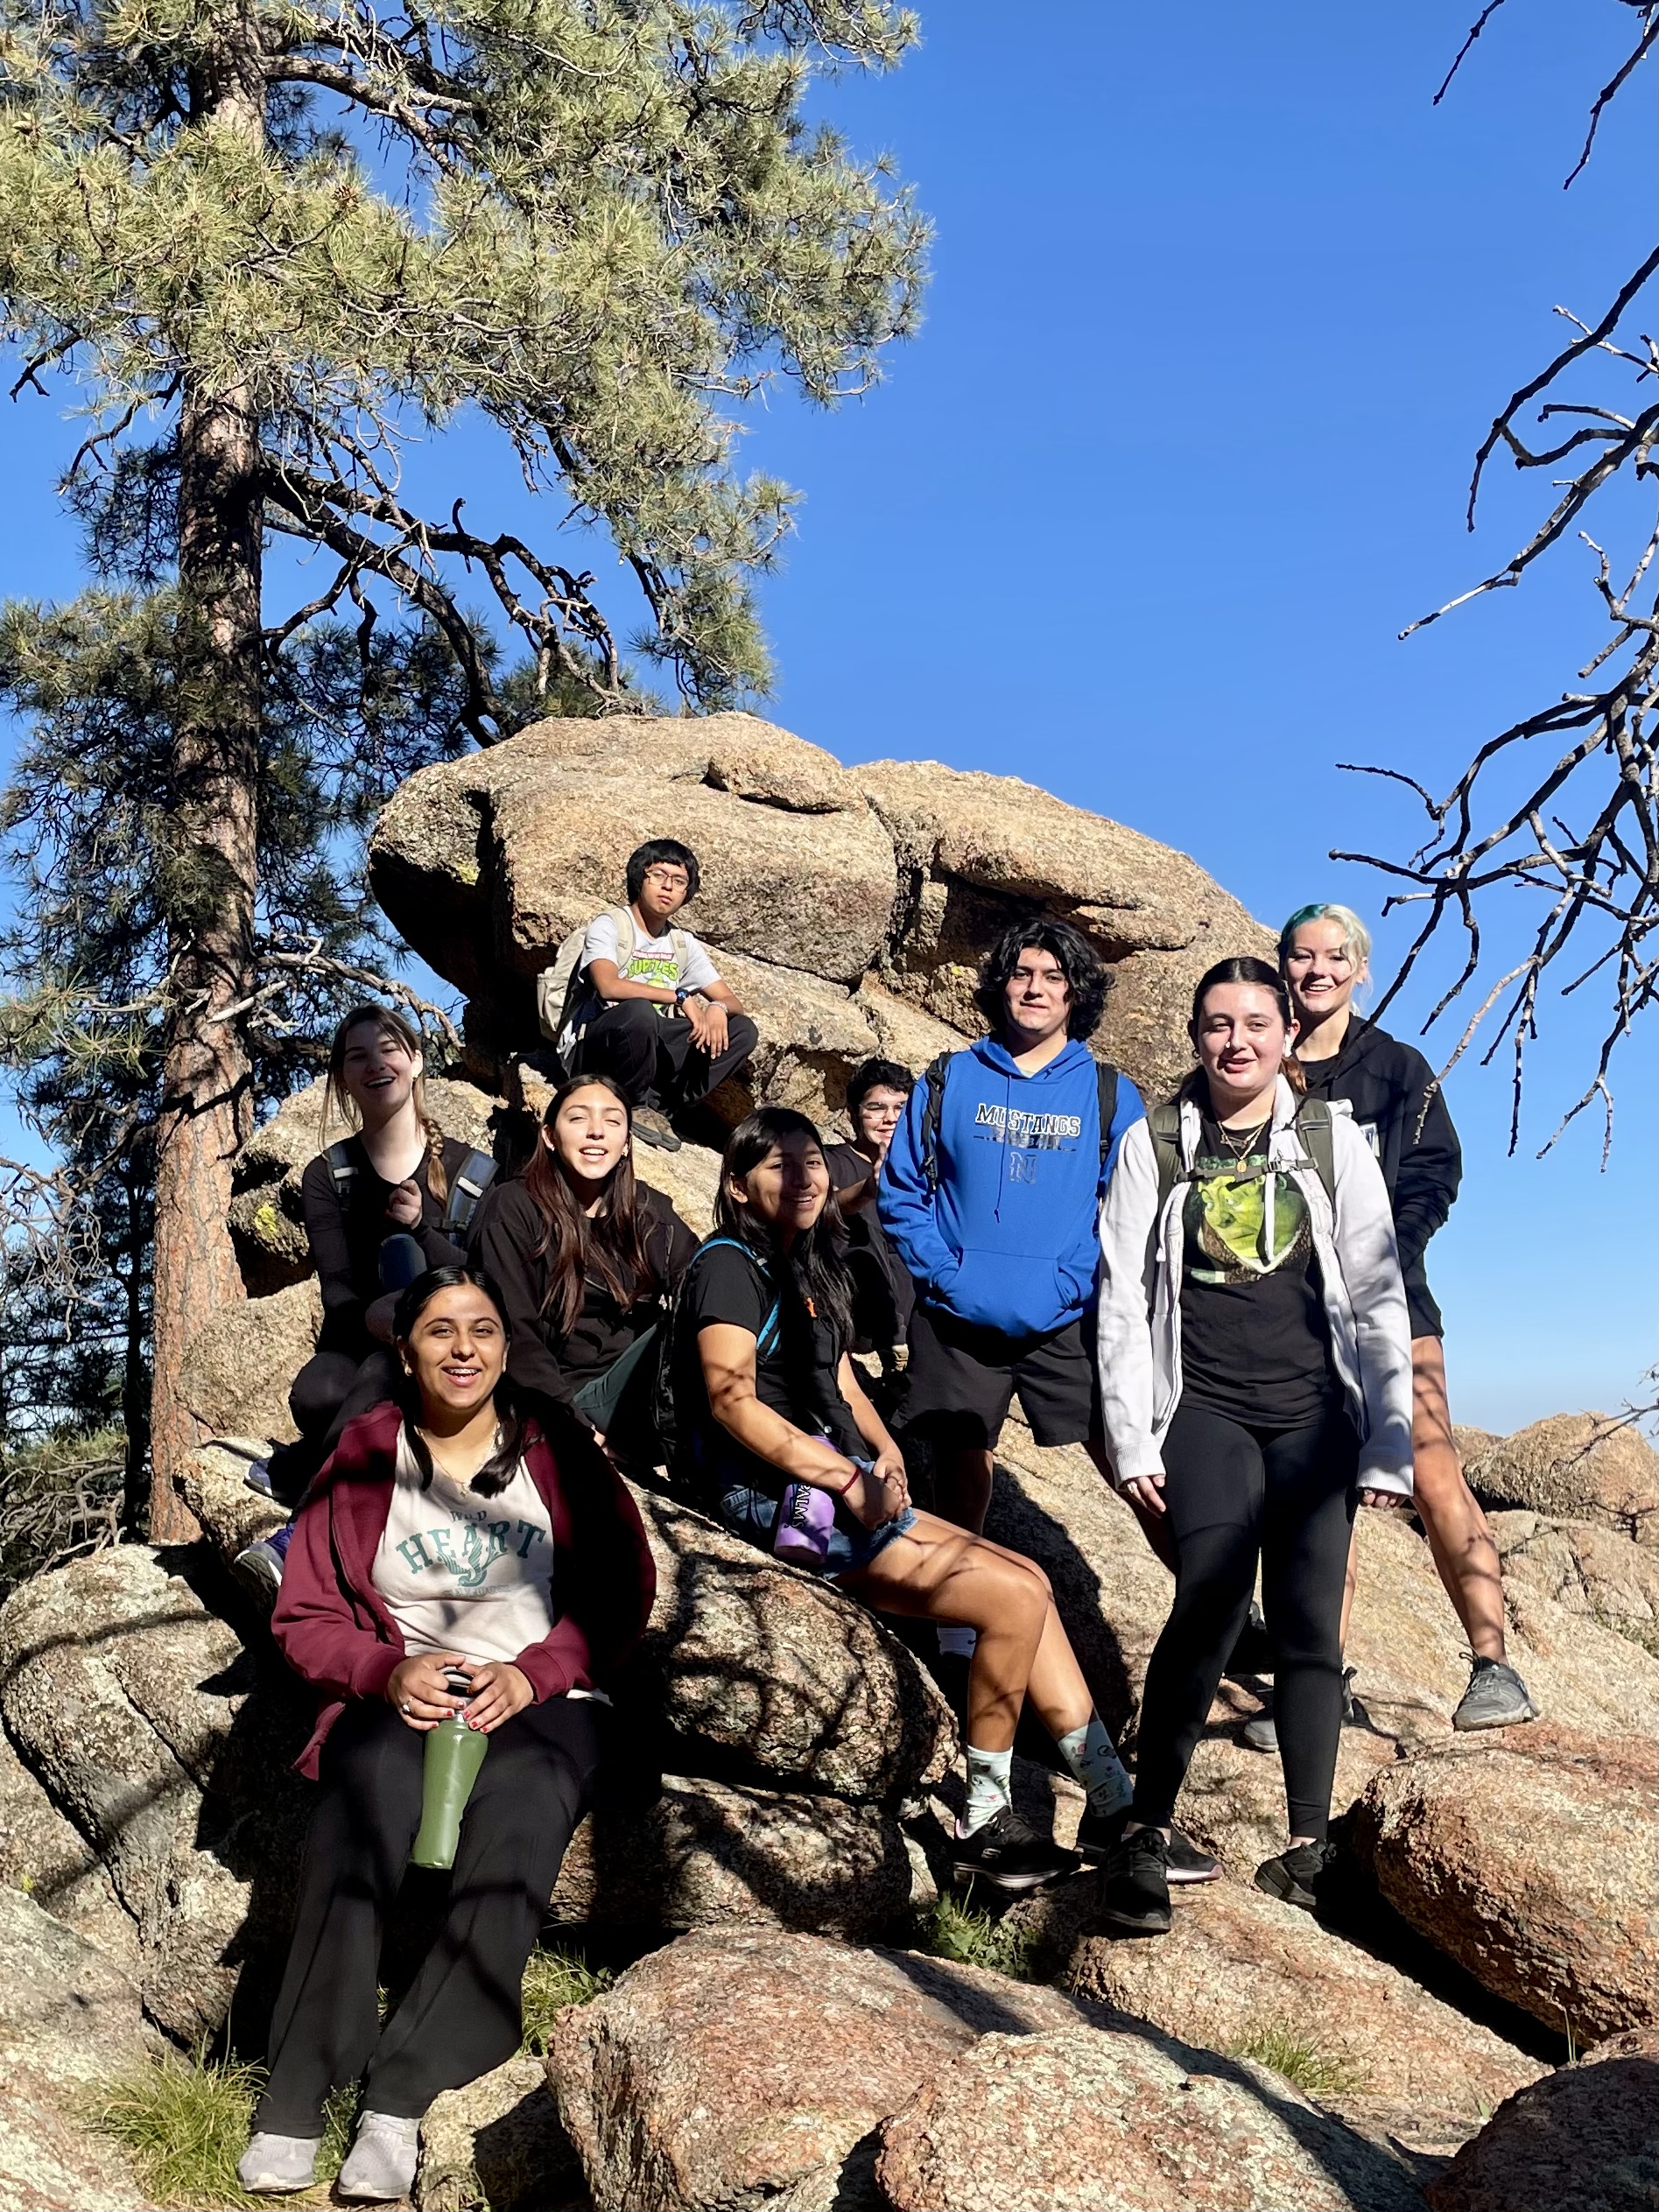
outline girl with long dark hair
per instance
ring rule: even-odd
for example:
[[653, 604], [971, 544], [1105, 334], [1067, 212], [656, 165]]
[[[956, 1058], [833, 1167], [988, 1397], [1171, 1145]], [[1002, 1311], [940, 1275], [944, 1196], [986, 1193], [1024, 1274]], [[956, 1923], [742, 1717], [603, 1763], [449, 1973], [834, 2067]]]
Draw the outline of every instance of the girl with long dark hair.
[[1047, 1578], [1034, 1562], [910, 1505], [903, 1461], [849, 1359], [850, 1289], [819, 1132], [803, 1114], [778, 1106], [760, 1108], [733, 1132], [723, 1161], [714, 1231], [692, 1260], [675, 1309], [673, 1352], [678, 1477], [727, 1527], [763, 1549], [777, 1550], [838, 1583], [875, 1610], [974, 1627], [978, 1633], [967, 1683], [967, 1802], [953, 1843], [957, 1866], [1009, 1889], [1029, 1888], [1074, 1868], [1076, 1857], [1037, 1836], [1013, 1809], [1009, 1787], [1014, 1732], [1027, 1696], [1088, 1794], [1084, 1837], [1108, 1832], [1128, 1802], [1129, 1787], [1057, 1616]]
[[481, 1207], [474, 1239], [475, 1255], [501, 1289], [512, 1328], [508, 1373], [520, 1387], [573, 1405], [621, 1461], [650, 1465], [657, 1455], [650, 1414], [654, 1331], [697, 1242], [666, 1197], [636, 1179], [631, 1150], [631, 1107], [625, 1091], [608, 1075], [573, 1077], [556, 1092], [545, 1112], [535, 1154], [521, 1177], [493, 1187]]
[[[418, 2122], [435, 2095], [489, 2072], [519, 2047], [519, 1985], [567, 1843], [587, 1804], [601, 1752], [601, 1691], [644, 1632], [656, 1583], [641, 1521], [625, 1487], [581, 1426], [555, 1408], [525, 1411], [503, 1376], [510, 1326], [488, 1277], [467, 1267], [429, 1271], [402, 1294], [394, 1324], [400, 1394], [351, 1422], [301, 1509], [271, 1628], [285, 1659], [319, 1693], [319, 1720], [298, 1766], [322, 1785], [307, 1843], [294, 1935], [271, 2026], [270, 2075], [239, 2175], [252, 2192], [310, 2187], [329, 2093], [362, 2077], [364, 2104], [338, 2187], [346, 2196], [389, 2201], [406, 2195], [414, 2174]], [[490, 1741], [463, 1819], [444, 1928], [383, 2028], [376, 2007], [379, 1939], [419, 1824], [425, 1735], [457, 1711]]]
[[1138, 1933], [1163, 1933], [1170, 1925], [1165, 1858], [1173, 1807], [1261, 1569], [1290, 1828], [1289, 1848], [1257, 1869], [1259, 1887], [1312, 1910], [1331, 1856], [1325, 1836], [1343, 1706], [1339, 1614], [1354, 1505], [1402, 1504], [1412, 1490], [1411, 1366], [1405, 1298], [1386, 1185], [1367, 1142], [1346, 1113], [1304, 1102], [1292, 1051], [1297, 1026], [1279, 972], [1262, 960], [1240, 957], [1211, 967], [1195, 992], [1190, 1032], [1199, 1065], [1174, 1099], [1128, 1130], [1102, 1205], [1099, 1359], [1104, 1423], [1116, 1478], [1145, 1513], [1164, 1518], [1177, 1561], [1175, 1604], [1148, 1666], [1132, 1815], [1107, 1863], [1106, 1917]]

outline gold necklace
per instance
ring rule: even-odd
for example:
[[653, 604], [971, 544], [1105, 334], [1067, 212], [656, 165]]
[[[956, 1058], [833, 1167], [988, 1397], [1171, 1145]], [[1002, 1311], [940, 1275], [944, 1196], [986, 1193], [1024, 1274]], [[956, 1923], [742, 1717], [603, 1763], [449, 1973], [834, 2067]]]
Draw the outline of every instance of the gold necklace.
[[[420, 1424], [414, 1424], [416, 1432], [424, 1443], [435, 1468], [458, 1488], [463, 1490], [470, 1487], [472, 1478], [464, 1482], [453, 1473], [436, 1451], [430, 1435]], [[491, 1450], [480, 1464], [481, 1468], [501, 1445], [501, 1428], [498, 1422], [494, 1432]]]
[[1218, 1121], [1217, 1129], [1223, 1146], [1230, 1156], [1237, 1162], [1242, 1163], [1248, 1160], [1270, 1128], [1273, 1116], [1270, 1111], [1264, 1120], [1254, 1128], [1244, 1133], [1241, 1141], [1235, 1141], [1235, 1134]]

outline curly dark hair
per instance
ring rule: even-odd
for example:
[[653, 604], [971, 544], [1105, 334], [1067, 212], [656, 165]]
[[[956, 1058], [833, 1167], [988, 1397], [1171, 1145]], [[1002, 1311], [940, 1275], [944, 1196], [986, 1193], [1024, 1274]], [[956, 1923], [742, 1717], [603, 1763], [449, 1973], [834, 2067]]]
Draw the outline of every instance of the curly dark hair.
[[1006, 990], [1023, 951], [1030, 948], [1049, 953], [1059, 966], [1071, 994], [1066, 1029], [1072, 1039], [1090, 1038], [1100, 1021], [1111, 979], [1104, 966], [1082, 934], [1067, 923], [1038, 917], [1009, 927], [982, 961], [974, 994], [977, 1008], [991, 1029], [999, 1032], [1006, 1026]]

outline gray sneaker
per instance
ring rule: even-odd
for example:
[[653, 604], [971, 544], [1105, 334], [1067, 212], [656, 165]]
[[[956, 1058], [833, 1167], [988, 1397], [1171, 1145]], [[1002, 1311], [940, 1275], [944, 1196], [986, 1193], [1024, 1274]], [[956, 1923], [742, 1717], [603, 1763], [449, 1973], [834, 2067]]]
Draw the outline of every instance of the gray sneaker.
[[317, 2156], [322, 2138], [307, 2138], [262, 2131], [254, 2133], [236, 2167], [241, 2186], [251, 2194], [268, 2194], [303, 2191], [313, 2187]]
[[352, 2146], [339, 2173], [335, 2188], [340, 2195], [362, 2201], [395, 2201], [409, 2195], [418, 2165], [419, 2119], [364, 2110], [359, 2121]]
[[1477, 1658], [1473, 1661], [1470, 1682], [1452, 1717], [1452, 1727], [1461, 1732], [1522, 1724], [1536, 1719], [1540, 1714], [1518, 1672], [1505, 1662]]
[[1250, 1748], [1266, 1753], [1276, 1753], [1279, 1747], [1275, 1716], [1270, 1703], [1258, 1714], [1245, 1723], [1242, 1731], [1242, 1742]]

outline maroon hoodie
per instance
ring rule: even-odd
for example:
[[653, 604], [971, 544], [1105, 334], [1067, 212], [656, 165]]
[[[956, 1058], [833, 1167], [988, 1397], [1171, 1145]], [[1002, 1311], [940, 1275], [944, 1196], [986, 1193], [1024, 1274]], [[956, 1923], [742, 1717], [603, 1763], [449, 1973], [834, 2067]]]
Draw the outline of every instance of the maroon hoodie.
[[[291, 1667], [321, 1693], [317, 1724], [296, 1766], [314, 1780], [323, 1742], [349, 1699], [383, 1696], [390, 1675], [405, 1654], [402, 1634], [372, 1583], [373, 1562], [390, 1511], [403, 1415], [390, 1401], [350, 1422], [298, 1514], [272, 1623], [272, 1634]], [[575, 1689], [594, 1689], [629, 1655], [643, 1634], [656, 1591], [655, 1569], [638, 1512], [621, 1479], [593, 1443], [574, 1431], [555, 1450], [533, 1421], [527, 1428], [526, 1468], [549, 1509], [554, 1562], [552, 1591], [556, 1621], [545, 1637], [520, 1652], [515, 1662], [530, 1681], [537, 1703]]]

